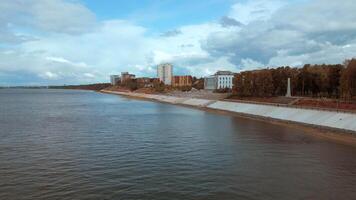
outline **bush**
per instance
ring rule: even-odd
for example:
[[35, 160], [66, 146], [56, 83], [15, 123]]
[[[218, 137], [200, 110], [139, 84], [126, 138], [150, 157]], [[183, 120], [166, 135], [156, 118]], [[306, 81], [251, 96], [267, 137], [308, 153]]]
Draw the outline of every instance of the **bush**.
[[180, 90], [184, 92], [186, 92], [191, 91], [192, 87], [190, 86], [182, 86], [184, 87], [180, 87]]
[[130, 79], [126, 80], [119, 85], [125, 88], [130, 90], [131, 91], [137, 90], [138, 89], [138, 85], [136, 80], [134, 79]]
[[153, 86], [155, 91], [156, 92], [157, 92], [161, 93], [165, 91], [165, 87], [164, 83], [160, 82], [154, 82]]
[[221, 89], [216, 89], [212, 92], [217, 93], [229, 93], [233, 91], [229, 88], [223, 88]]

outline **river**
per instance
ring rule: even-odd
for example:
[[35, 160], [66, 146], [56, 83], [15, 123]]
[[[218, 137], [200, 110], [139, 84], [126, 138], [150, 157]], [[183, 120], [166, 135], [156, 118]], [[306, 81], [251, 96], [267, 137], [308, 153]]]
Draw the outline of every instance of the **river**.
[[228, 199], [354, 199], [356, 195], [356, 148], [335, 143], [317, 138], [299, 128], [279, 125], [172, 105], [129, 99], [123, 97], [89, 91], [30, 89], [0, 89], [0, 199], [163, 199], [215, 199], [219, 200]]

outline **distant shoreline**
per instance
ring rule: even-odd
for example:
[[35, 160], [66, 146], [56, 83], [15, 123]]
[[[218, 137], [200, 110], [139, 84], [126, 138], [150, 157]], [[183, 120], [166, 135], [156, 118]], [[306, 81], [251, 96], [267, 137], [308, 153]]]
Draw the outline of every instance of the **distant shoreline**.
[[[184, 98], [161, 95], [127, 92], [122, 92], [105, 90], [101, 90], [100, 93], [114, 94], [142, 100], [147, 100], [195, 108], [207, 111], [222, 114], [226, 114], [241, 117], [287, 126], [300, 128], [315, 136], [339, 143], [355, 146], [356, 148], [356, 124], [354, 123], [356, 120], [356, 114], [348, 113], [341, 113], [326, 111], [321, 111], [304, 109], [288, 108], [274, 106], [256, 105], [255, 104], [228, 102], [213, 100], [188, 98]], [[338, 117], [344, 121], [343, 126], [337, 121], [334, 126], [332, 123], [328, 123], [333, 126], [327, 126], [323, 124], [323, 119], [320, 123], [316, 120], [314, 124], [312, 120], [318, 115], [325, 116], [330, 115], [330, 118]], [[312, 116], [311, 120], [303, 123], [302, 120], [292, 119], [296, 117], [292, 114], [288, 114], [294, 111], [301, 115], [305, 115], [304, 117]], [[243, 108], [245, 106], [250, 108], [244, 111], [239, 111], [239, 108]], [[277, 117], [282, 114], [276, 112], [284, 112], [285, 118]], [[276, 116], [267, 116], [271, 113], [276, 113]], [[264, 113], [260, 112], [265, 109]], [[255, 113], [252, 111], [259, 111]]]

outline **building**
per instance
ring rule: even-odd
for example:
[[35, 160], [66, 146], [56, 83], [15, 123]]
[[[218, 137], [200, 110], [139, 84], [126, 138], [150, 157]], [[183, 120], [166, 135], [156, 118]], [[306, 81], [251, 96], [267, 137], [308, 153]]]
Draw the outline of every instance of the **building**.
[[177, 87], [192, 86], [192, 76], [187, 75], [185, 76], [174, 76], [172, 81], [172, 85], [173, 87]]
[[232, 89], [233, 85], [233, 81], [234, 75], [232, 72], [228, 71], [219, 71], [214, 75], [216, 78], [216, 89], [224, 89], [229, 88], [227, 89]]
[[111, 75], [110, 78], [111, 85], [116, 85], [120, 82], [121, 78], [120, 75]]
[[135, 75], [134, 74], [130, 74], [127, 72], [122, 72], [121, 75], [121, 82], [124, 82], [130, 79], [134, 79], [135, 77]]
[[233, 81], [234, 75], [232, 72], [228, 71], [218, 71], [218, 72], [211, 76], [207, 77], [204, 78], [204, 89], [208, 90], [225, 89], [232, 89], [233, 85]]
[[216, 88], [216, 80], [215, 76], [208, 76], [210, 77], [205, 77], [204, 80], [204, 89], [209, 90], [215, 90]]
[[174, 67], [170, 64], [159, 64], [157, 68], [157, 76], [161, 82], [162, 82], [166, 85], [172, 85], [173, 68]]
[[139, 77], [141, 78], [136, 78], [136, 81], [139, 88], [142, 88], [153, 87], [153, 82], [151, 78], [145, 77]]

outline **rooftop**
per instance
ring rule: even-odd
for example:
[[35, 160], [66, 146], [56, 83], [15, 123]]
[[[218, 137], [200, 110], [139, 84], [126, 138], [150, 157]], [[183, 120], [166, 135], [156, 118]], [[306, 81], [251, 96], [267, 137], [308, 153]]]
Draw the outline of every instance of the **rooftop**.
[[234, 73], [230, 71], [218, 71], [214, 74], [217, 75], [234, 75]]

